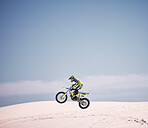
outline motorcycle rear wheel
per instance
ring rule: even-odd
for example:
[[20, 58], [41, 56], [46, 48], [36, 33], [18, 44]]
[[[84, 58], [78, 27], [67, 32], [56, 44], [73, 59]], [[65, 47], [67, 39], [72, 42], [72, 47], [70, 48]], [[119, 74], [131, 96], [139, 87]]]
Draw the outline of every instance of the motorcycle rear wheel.
[[87, 98], [84, 98], [80, 99], [79, 103], [79, 107], [82, 109], [85, 109], [89, 107], [90, 103], [90, 102]]

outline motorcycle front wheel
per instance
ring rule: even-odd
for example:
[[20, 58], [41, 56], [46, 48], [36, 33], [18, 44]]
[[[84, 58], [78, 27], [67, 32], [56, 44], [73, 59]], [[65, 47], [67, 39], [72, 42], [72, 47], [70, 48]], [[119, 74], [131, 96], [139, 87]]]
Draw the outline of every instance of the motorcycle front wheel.
[[82, 109], [85, 109], [89, 107], [90, 103], [90, 102], [87, 98], [84, 98], [80, 99], [79, 103], [79, 107]]
[[58, 92], [56, 95], [56, 101], [59, 103], [65, 103], [67, 100], [67, 95], [63, 95], [66, 93], [64, 92]]

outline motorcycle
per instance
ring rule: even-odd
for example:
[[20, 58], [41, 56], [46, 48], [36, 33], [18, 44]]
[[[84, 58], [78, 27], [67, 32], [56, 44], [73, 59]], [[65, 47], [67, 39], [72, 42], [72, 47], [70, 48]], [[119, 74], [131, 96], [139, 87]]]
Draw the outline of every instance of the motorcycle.
[[57, 93], [55, 99], [56, 97], [56, 101], [59, 103], [65, 103], [67, 100], [67, 95], [69, 91], [70, 96], [73, 101], [77, 101], [79, 103], [79, 107], [82, 109], [85, 109], [89, 107], [90, 103], [89, 99], [85, 98], [84, 96], [88, 95], [90, 93], [78, 92], [78, 93], [77, 97], [75, 94], [74, 96], [74, 90], [71, 86], [70, 88], [64, 87], [64, 88], [68, 90], [65, 92], [62, 91]]

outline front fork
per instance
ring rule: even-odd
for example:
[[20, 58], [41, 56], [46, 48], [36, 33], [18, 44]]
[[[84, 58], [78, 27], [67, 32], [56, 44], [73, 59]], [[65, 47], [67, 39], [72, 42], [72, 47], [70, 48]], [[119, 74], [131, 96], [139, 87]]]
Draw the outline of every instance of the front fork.
[[69, 90], [68, 89], [65, 93], [65, 94], [62, 95], [62, 99], [66, 94], [67, 96], [67, 94]]

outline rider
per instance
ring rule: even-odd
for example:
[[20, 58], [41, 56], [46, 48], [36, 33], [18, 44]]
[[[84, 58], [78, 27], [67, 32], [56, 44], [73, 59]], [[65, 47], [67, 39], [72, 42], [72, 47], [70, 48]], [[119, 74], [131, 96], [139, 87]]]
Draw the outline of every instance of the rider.
[[78, 97], [78, 92], [83, 86], [82, 82], [76, 78], [72, 75], [68, 80], [71, 80], [71, 82], [75, 82], [75, 84], [72, 84], [72, 88], [71, 86], [72, 90], [76, 90], [74, 91], [74, 95]]

